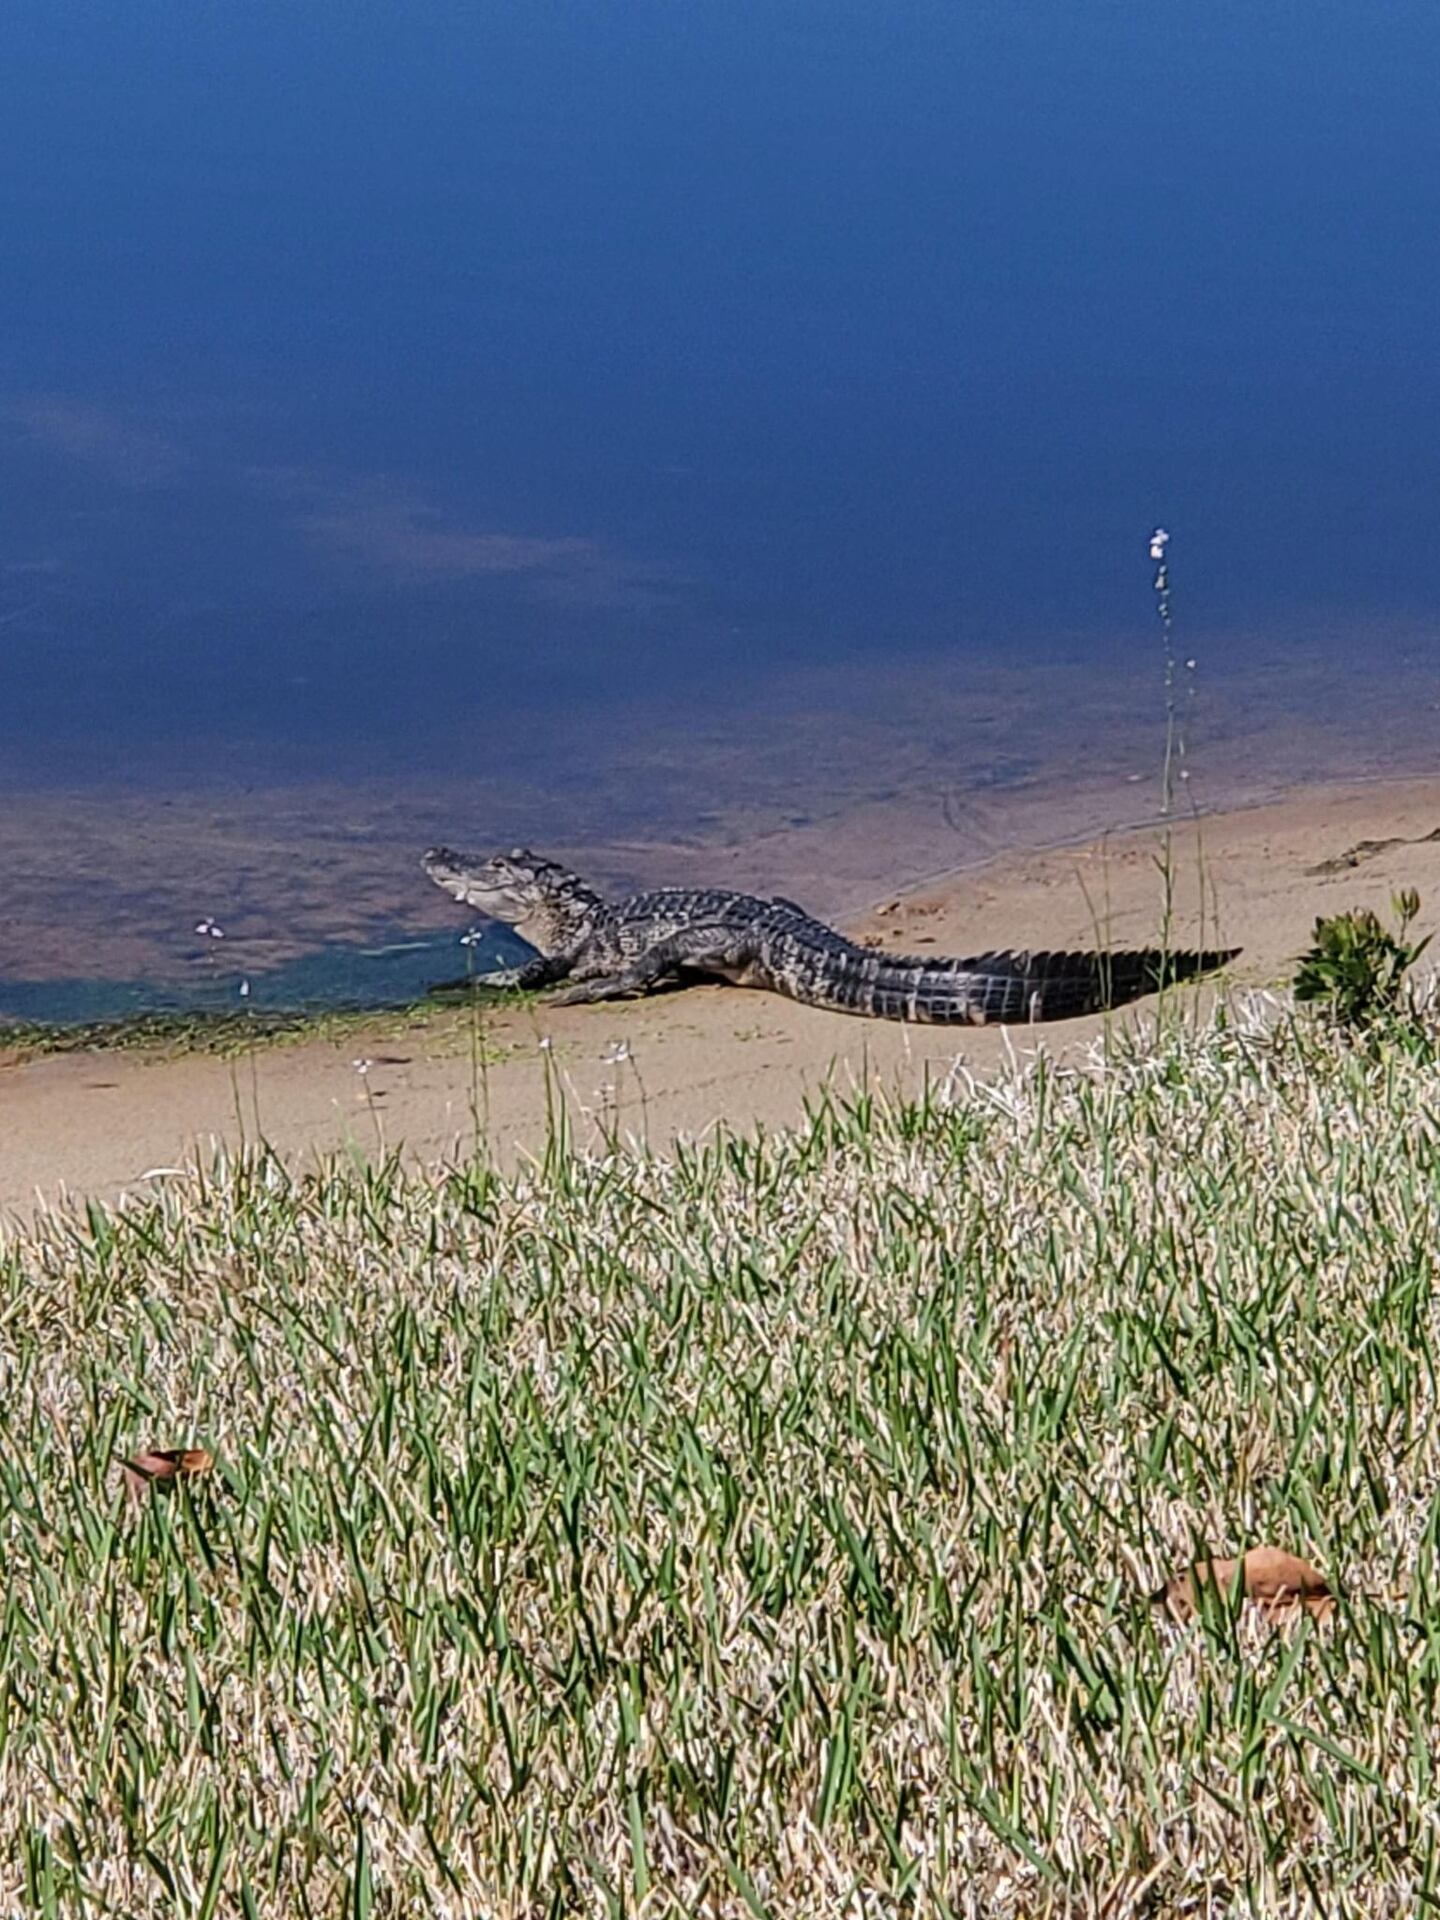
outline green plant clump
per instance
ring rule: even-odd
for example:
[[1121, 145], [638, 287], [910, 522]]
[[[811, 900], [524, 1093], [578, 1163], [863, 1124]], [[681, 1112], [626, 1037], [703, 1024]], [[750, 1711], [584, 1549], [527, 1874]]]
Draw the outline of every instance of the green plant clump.
[[1301, 957], [1293, 984], [1297, 1001], [1317, 1004], [1337, 1026], [1358, 1029], [1405, 1012], [1407, 1005], [1407, 973], [1429, 945], [1429, 936], [1414, 942], [1406, 936], [1420, 909], [1419, 893], [1409, 890], [1393, 897], [1392, 908], [1399, 924], [1393, 932], [1368, 908], [1316, 919], [1313, 946]]

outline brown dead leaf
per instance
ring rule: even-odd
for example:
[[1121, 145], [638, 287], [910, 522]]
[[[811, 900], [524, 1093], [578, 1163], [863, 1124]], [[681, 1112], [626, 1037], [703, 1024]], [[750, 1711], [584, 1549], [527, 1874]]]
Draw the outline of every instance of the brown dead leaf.
[[179, 1477], [197, 1475], [208, 1471], [213, 1464], [213, 1456], [203, 1448], [141, 1451], [122, 1464], [122, 1472], [130, 1498], [138, 1503], [153, 1486], [164, 1490]]
[[1172, 1579], [1151, 1596], [1153, 1604], [1164, 1607], [1177, 1622], [1192, 1619], [1198, 1609], [1198, 1590], [1201, 1584], [1214, 1583], [1224, 1592], [1232, 1591], [1238, 1570], [1246, 1600], [1258, 1606], [1271, 1625], [1295, 1618], [1301, 1610], [1317, 1618], [1327, 1618], [1335, 1606], [1334, 1592], [1326, 1578], [1307, 1561], [1277, 1548], [1259, 1547], [1248, 1550], [1241, 1559], [1220, 1558], [1203, 1561]]

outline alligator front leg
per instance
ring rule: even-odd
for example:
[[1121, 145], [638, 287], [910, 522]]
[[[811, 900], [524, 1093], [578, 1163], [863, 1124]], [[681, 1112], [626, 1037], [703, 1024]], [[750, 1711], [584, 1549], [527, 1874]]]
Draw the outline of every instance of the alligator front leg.
[[538, 956], [522, 966], [463, 976], [451, 981], [440, 983], [427, 990], [436, 994], [471, 990], [502, 991], [532, 991], [551, 985], [568, 976], [572, 962], [565, 956]]
[[577, 958], [575, 983], [549, 999], [549, 1005], [573, 1005], [640, 996], [683, 975], [730, 977], [751, 958], [744, 941], [737, 943], [734, 931], [708, 926], [688, 927], [654, 944], [627, 966], [610, 972], [594, 972], [587, 978], [584, 952]]
[[672, 951], [675, 943], [668, 940], [659, 942], [627, 967], [615, 972], [599, 974], [580, 980], [549, 997], [548, 1004], [559, 1006], [587, 1004], [616, 999], [641, 997], [678, 971], [679, 959]]
[[588, 962], [583, 949], [577, 956], [573, 970], [576, 982], [548, 1000], [551, 1005], [573, 1005], [640, 996], [686, 973], [703, 974], [721, 967], [728, 958], [734, 935], [710, 926], [689, 927], [656, 942], [627, 966], [605, 972], [600, 955]]

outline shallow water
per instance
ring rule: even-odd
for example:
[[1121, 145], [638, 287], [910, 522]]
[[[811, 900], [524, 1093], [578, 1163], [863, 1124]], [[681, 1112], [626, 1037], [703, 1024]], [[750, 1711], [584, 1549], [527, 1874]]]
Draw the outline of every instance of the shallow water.
[[455, 938], [465, 921], [416, 875], [417, 849], [436, 838], [568, 847], [616, 882], [739, 872], [839, 912], [928, 869], [1153, 808], [1165, 699], [1145, 540], [1158, 521], [1173, 530], [1179, 712], [1208, 805], [1305, 778], [1426, 769], [1435, 759], [1434, 315], [1440, 284], [1440, 119], [1431, 111], [1440, 17], [1430, 6], [1076, 8], [1066, 0], [875, 6], [460, 5], [120, 9], [19, 0], [8, 14], [0, 196], [10, 299], [0, 308], [0, 1011], [67, 1012], [95, 981], [138, 1000], [182, 992], [197, 964], [190, 927], [212, 912], [276, 992], [350, 994], [355, 950], [386, 936]]
[[410, 1005], [435, 988], [511, 965], [524, 954], [523, 946], [499, 930], [488, 930], [458, 959], [454, 941], [448, 937], [406, 938], [407, 929], [396, 928], [390, 946], [332, 942], [253, 971], [198, 946], [190, 956], [191, 964], [183, 974], [161, 980], [153, 975], [130, 980], [90, 976], [0, 980], [0, 1020], [62, 1024], [121, 1021], [148, 1012], [222, 1013], [382, 1008]]

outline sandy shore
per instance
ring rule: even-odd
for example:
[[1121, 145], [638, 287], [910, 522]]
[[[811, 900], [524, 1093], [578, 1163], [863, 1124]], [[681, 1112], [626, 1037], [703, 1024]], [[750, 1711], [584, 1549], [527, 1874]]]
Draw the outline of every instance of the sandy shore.
[[[484, 1016], [485, 1070], [476, 1070], [473, 1020], [466, 1010], [407, 1025], [382, 1018], [361, 1034], [262, 1048], [243, 1061], [102, 1052], [0, 1064], [0, 1211], [28, 1211], [38, 1200], [146, 1189], [222, 1143], [261, 1136], [293, 1163], [336, 1148], [372, 1156], [381, 1145], [432, 1162], [471, 1151], [479, 1124], [498, 1159], [509, 1162], [543, 1144], [548, 1099], [564, 1099], [576, 1141], [598, 1143], [606, 1127], [661, 1145], [679, 1135], [700, 1136], [720, 1118], [745, 1128], [789, 1123], [825, 1085], [911, 1087], [963, 1065], [981, 1074], [1004, 1058], [1007, 1047], [1073, 1048], [1091, 1040], [1103, 1024], [1094, 1019], [1032, 1029], [912, 1029], [813, 1011], [765, 994], [708, 986], [643, 1002], [575, 1009], [536, 1008]], [[1235, 983], [1257, 988], [1283, 981], [1317, 914], [1363, 903], [1383, 908], [1398, 885], [1421, 889], [1424, 926], [1440, 908], [1439, 780], [1301, 790], [1282, 801], [1175, 827], [1176, 944], [1243, 945]], [[997, 861], [875, 906], [852, 929], [902, 951], [971, 952], [991, 947], [1152, 944], [1162, 915], [1157, 828]]]

